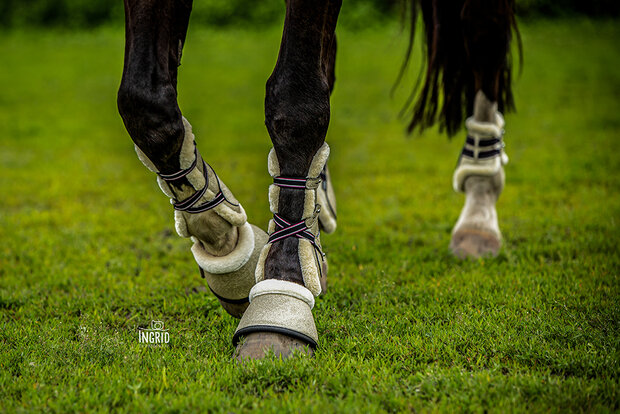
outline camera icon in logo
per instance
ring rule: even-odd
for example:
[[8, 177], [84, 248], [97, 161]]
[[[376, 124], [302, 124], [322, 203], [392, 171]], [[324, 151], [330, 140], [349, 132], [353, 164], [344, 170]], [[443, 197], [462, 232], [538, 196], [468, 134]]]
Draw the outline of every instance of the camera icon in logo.
[[150, 329], [138, 328], [139, 332], [138, 331], [139, 342], [147, 344], [168, 344], [170, 340], [170, 336], [168, 330], [164, 329], [164, 322], [160, 321], [152, 320], [150, 325]]
[[164, 328], [164, 322], [162, 321], [158, 321], [152, 320], [151, 323], [151, 329], [154, 330], [163, 330]]

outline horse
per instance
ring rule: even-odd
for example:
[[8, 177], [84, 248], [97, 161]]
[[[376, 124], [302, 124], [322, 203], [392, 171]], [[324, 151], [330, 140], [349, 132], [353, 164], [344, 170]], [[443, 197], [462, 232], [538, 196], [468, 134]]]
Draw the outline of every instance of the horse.
[[[299, 353], [312, 355], [317, 346], [318, 334], [312, 313], [315, 298], [326, 291], [327, 260], [320, 243], [320, 233], [332, 233], [337, 228], [337, 205], [328, 165], [330, 149], [325, 139], [330, 119], [330, 97], [334, 87], [337, 43], [335, 31], [342, 0], [287, 0], [283, 32], [276, 66], [266, 82], [265, 125], [273, 146], [266, 162], [274, 183], [267, 189], [272, 216], [267, 231], [249, 223], [241, 203], [198, 151], [190, 122], [182, 116], [177, 101], [177, 78], [193, 0], [124, 0], [126, 37], [123, 71], [117, 101], [119, 112], [141, 162], [157, 176], [158, 185], [173, 205], [176, 233], [192, 240], [191, 250], [206, 284], [228, 313], [241, 320], [232, 338], [238, 360], [264, 358], [270, 351], [284, 358]], [[508, 160], [503, 146], [504, 124], [502, 112], [513, 109], [510, 44], [514, 33], [518, 34], [514, 11], [514, 0], [407, 0], [404, 17], [409, 24], [409, 44], [400, 75], [408, 69], [418, 19], [422, 22], [426, 49], [424, 79], [414, 104], [408, 132], [421, 131], [436, 124], [451, 137], [465, 125], [467, 133], [453, 177], [453, 188], [465, 194], [465, 203], [453, 230], [449, 249], [461, 259], [496, 255], [502, 245], [495, 204], [505, 184], [504, 166]]]

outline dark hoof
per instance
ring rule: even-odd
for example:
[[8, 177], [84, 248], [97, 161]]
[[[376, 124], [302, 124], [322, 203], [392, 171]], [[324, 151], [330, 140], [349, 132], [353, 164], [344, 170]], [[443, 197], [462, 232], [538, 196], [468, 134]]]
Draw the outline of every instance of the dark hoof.
[[272, 352], [278, 358], [286, 359], [298, 354], [301, 355], [313, 356], [314, 352], [307, 343], [280, 333], [270, 332], [255, 332], [247, 335], [238, 344], [234, 355], [238, 362], [242, 362], [249, 359], [263, 359]]
[[221, 305], [228, 314], [238, 319], [242, 317], [249, 305], [249, 301], [241, 304], [235, 304], [222, 301], [218, 299]]
[[451, 252], [457, 257], [461, 259], [476, 259], [484, 257], [493, 257], [497, 256], [501, 247], [501, 240], [496, 234], [482, 230], [470, 229], [462, 229], [454, 233], [451, 240], [450, 247]]

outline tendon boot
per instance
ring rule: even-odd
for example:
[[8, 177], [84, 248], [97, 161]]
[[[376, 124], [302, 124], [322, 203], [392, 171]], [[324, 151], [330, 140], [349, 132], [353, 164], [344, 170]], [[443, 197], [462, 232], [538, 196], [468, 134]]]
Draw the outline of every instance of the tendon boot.
[[[327, 262], [320, 243], [319, 219], [322, 206], [318, 204], [317, 190], [322, 183], [321, 176], [329, 155], [329, 147], [325, 142], [314, 156], [306, 177], [289, 177], [281, 176], [278, 161], [274, 150], [270, 151], [268, 163], [269, 172], [274, 181], [269, 190], [270, 209], [274, 216], [269, 225], [269, 239], [262, 251], [256, 269], [256, 284], [249, 294], [250, 304], [233, 337], [233, 343], [237, 348], [236, 354], [239, 361], [248, 358], [256, 359], [263, 358], [270, 348], [277, 356], [288, 357], [298, 350], [311, 356], [317, 345], [318, 335], [311, 310], [314, 305], [314, 298], [323, 292], [326, 284]], [[293, 223], [279, 215], [280, 190], [284, 188], [299, 191], [303, 193], [303, 214], [301, 220]], [[278, 260], [290, 260], [297, 260], [303, 281], [295, 282], [281, 279], [278, 273]], [[289, 238], [296, 238], [297, 249], [289, 251], [297, 257], [279, 257], [266, 264], [270, 251], [275, 244]]]
[[196, 146], [191, 126], [187, 120], [183, 118], [185, 135], [180, 154], [180, 162], [181, 170], [173, 174], [161, 174], [141, 150], [135, 146], [138, 156], [145, 166], [158, 175], [157, 180], [162, 191], [169, 197], [174, 208], [175, 228], [180, 237], [191, 238], [193, 245], [191, 250], [208, 287], [218, 299], [225, 310], [233, 317], [240, 318], [249, 304], [248, 294], [255, 283], [254, 271], [261, 251], [267, 240], [266, 232], [248, 223], [246, 213], [241, 205], [211, 167], [202, 158]]
[[472, 117], [466, 119], [466, 126], [468, 133], [458, 164], [453, 176], [453, 187], [456, 192], [465, 192], [466, 200], [459, 218], [453, 230], [450, 246], [452, 253], [460, 258], [477, 258], [485, 256], [497, 256], [501, 246], [501, 238], [495, 204], [504, 186], [505, 178], [503, 166], [508, 163], [508, 158], [504, 151], [504, 120], [501, 114], [497, 110], [497, 105], [489, 102], [482, 92], [478, 92], [475, 102], [475, 110], [483, 106], [492, 113], [490, 122], [481, 122]]
[[336, 199], [328, 166], [326, 164], [320, 175], [321, 183], [317, 190], [317, 194], [318, 204], [321, 206], [318, 218], [321, 231], [328, 234], [335, 232], [337, 226]]

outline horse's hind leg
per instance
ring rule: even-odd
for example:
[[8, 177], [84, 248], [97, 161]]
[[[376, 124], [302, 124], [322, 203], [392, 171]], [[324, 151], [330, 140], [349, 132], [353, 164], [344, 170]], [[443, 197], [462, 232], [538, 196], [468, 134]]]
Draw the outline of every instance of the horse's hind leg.
[[[475, 258], [498, 255], [501, 245], [501, 236], [495, 204], [504, 186], [505, 177], [503, 165], [507, 159], [502, 149], [503, 121], [500, 114], [496, 112], [497, 106], [487, 98], [485, 94], [479, 91], [476, 96], [476, 110], [471, 118], [466, 122], [468, 133], [467, 140], [453, 178], [453, 184], [455, 191], [465, 193], [465, 203], [458, 220], [453, 229], [450, 246], [451, 251], [459, 258]], [[476, 157], [491, 151], [497, 151], [497, 156], [492, 156], [486, 159]], [[488, 115], [481, 116], [480, 111], [493, 113], [492, 118]]]
[[269, 190], [270, 208], [274, 215], [269, 227], [269, 242], [262, 251], [256, 272], [257, 283], [249, 294], [251, 302], [234, 335], [233, 342], [238, 343], [237, 352], [239, 358], [262, 358], [270, 347], [277, 355], [288, 356], [296, 349], [309, 351], [316, 346], [318, 336], [311, 311], [316, 296], [322, 292], [321, 279], [327, 270], [319, 239], [317, 189], [321, 184], [321, 173], [327, 161], [330, 149], [324, 141], [330, 118], [330, 90], [328, 45], [332, 45], [337, 18], [341, 4], [341, 0], [289, 0], [278, 61], [268, 83], [265, 103], [266, 125], [274, 147], [269, 156], [268, 168], [275, 181]]
[[192, 252], [208, 285], [227, 311], [239, 318], [247, 306], [249, 292], [254, 283], [254, 271], [259, 253], [267, 238], [264, 232], [248, 224], [242, 207], [208, 164], [204, 162], [196, 147], [190, 124], [181, 114], [177, 103], [176, 78], [191, 9], [191, 1], [176, 0], [126, 0], [126, 45], [123, 75], [118, 95], [118, 108], [128, 132], [135, 144], [139, 158], [150, 170], [157, 173], [159, 185], [174, 205], [176, 230], [183, 237], [191, 237], [194, 243]]
[[509, 50], [512, 10], [508, 7], [510, 2], [496, 2], [468, 1], [461, 12], [466, 53], [473, 72], [476, 93], [473, 99], [473, 114], [466, 122], [468, 134], [453, 180], [454, 189], [466, 195], [465, 205], [453, 230], [450, 247], [454, 254], [462, 258], [468, 257], [473, 258], [497, 254], [501, 246], [501, 238], [495, 204], [504, 186], [505, 179], [503, 165], [508, 161], [503, 149], [504, 122], [497, 103], [503, 86], [510, 88], [510, 79], [503, 79]]

